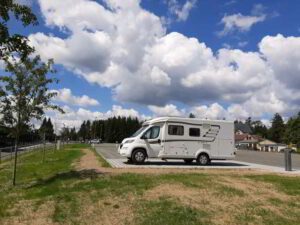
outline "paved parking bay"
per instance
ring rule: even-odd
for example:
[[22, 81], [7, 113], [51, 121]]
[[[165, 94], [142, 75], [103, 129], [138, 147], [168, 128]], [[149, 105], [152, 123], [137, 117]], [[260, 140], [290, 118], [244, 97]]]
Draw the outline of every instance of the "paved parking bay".
[[[171, 160], [163, 161], [159, 159], [149, 159], [141, 165], [135, 165], [127, 162], [127, 158], [120, 156], [117, 151], [117, 145], [113, 144], [100, 144], [95, 146], [97, 153], [107, 160], [113, 167], [118, 168], [135, 168], [139, 167], [146, 168], [195, 168], [234, 169], [248, 168], [257, 169], [268, 170], [276, 172], [284, 172], [284, 155], [280, 153], [260, 152], [243, 150], [238, 151], [235, 160], [224, 160], [212, 161], [211, 165], [207, 166], [200, 166], [195, 163], [191, 164], [186, 164], [181, 160]], [[294, 173], [300, 173], [300, 155], [296, 154], [293, 154], [293, 165]]]
[[[283, 153], [269, 152], [265, 152], [246, 150], [239, 150], [237, 153], [236, 160], [240, 161], [244, 161], [246, 162], [259, 164], [279, 167], [284, 168], [284, 155]], [[297, 170], [300, 170], [300, 154], [292, 154], [292, 167]]]

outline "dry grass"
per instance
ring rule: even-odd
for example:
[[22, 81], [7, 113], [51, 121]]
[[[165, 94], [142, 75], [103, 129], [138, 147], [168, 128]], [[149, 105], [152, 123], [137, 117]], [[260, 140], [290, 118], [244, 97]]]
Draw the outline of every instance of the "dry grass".
[[3, 225], [38, 225], [42, 224], [44, 225], [55, 224], [51, 219], [51, 217], [54, 212], [54, 204], [52, 201], [48, 201], [42, 204], [37, 208], [34, 207], [35, 203], [35, 201], [29, 200], [23, 200], [18, 203], [14, 208], [10, 210], [10, 214], [14, 215], [16, 216], [6, 218], [6, 219], [2, 221]]
[[[205, 211], [212, 215], [211, 220], [212, 223], [221, 225], [230, 224], [239, 224], [239, 220], [235, 219], [237, 214], [247, 214], [248, 207], [253, 205], [272, 213], [280, 217], [288, 217], [284, 212], [285, 204], [281, 205], [275, 205], [270, 202], [270, 199], [278, 199], [278, 201], [285, 202], [300, 201], [299, 197], [295, 197], [276, 191], [273, 185], [260, 182], [256, 182], [246, 179], [226, 177], [217, 181], [216, 188], [208, 187], [205, 189], [190, 188], [183, 185], [173, 184], [161, 184], [146, 192], [145, 191], [144, 199], [148, 200], [159, 199], [165, 197], [174, 199], [181, 204]], [[230, 187], [229, 191], [222, 192], [223, 187]], [[258, 217], [254, 224], [261, 220]], [[298, 208], [298, 214], [300, 211]]]
[[[264, 175], [263, 171], [243, 170], [215, 170], [183, 169], [122, 169], [104, 168], [91, 150], [83, 149], [84, 155], [73, 165], [78, 172], [93, 171], [96, 176], [77, 179], [61, 184], [69, 192], [57, 198], [52, 196], [40, 199], [21, 200], [10, 209], [7, 217], [0, 219], [0, 223], [7, 225], [32, 224], [102, 224], [106, 225], [137, 224], [167, 224], [168, 216], [175, 216], [187, 208], [186, 213], [191, 214], [194, 221], [183, 223], [182, 216], [175, 220], [175, 224], [215, 224], [219, 225], [232, 224], [300, 224], [300, 195], [292, 195], [280, 190], [275, 184], [249, 179], [248, 175]], [[161, 219], [156, 218], [162, 215], [154, 209], [161, 207], [166, 210]], [[176, 205], [170, 211], [162, 206], [166, 204]], [[194, 212], [202, 212], [200, 216]], [[200, 217], [206, 218], [204, 223]], [[151, 220], [143, 220], [144, 217]]]

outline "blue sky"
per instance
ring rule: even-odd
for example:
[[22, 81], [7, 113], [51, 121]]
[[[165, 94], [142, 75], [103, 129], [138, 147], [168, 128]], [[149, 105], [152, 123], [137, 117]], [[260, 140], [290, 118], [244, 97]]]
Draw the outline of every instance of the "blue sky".
[[11, 29], [29, 36], [31, 42], [43, 59], [54, 58], [58, 72], [56, 76], [60, 79], [60, 84], [51, 87], [60, 94], [56, 101], [69, 112], [63, 116], [50, 112], [49, 116], [77, 127], [83, 119], [103, 118], [115, 115], [138, 116], [142, 119], [162, 115], [185, 116], [191, 112], [202, 118], [222, 119], [244, 119], [249, 116], [268, 121], [276, 111], [287, 117], [299, 112], [300, 94], [299, 88], [300, 80], [300, 55], [295, 52], [300, 52], [300, 1], [273, 1], [170, 0], [155, 1], [151, 0], [110, 0], [94, 1], [84, 0], [48, 1], [44, 0], [34, 1], [18, 0], [29, 4], [39, 19], [39, 26], [24, 28], [14, 21], [10, 23]]

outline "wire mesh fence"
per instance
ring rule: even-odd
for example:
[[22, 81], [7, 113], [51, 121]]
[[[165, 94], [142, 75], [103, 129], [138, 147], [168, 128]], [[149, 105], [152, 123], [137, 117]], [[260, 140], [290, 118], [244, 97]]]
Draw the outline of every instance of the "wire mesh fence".
[[[35, 144], [31, 144], [20, 146], [18, 147], [17, 152], [18, 150], [18, 155], [22, 155], [33, 151], [44, 150], [55, 150], [56, 148], [56, 143], [34, 143]], [[0, 164], [4, 161], [11, 160], [14, 158], [15, 148], [15, 146], [10, 146], [8, 147], [0, 148]]]

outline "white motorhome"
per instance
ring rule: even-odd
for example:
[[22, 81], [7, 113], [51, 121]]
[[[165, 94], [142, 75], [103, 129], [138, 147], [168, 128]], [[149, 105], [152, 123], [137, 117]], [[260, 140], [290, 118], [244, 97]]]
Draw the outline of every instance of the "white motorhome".
[[231, 159], [235, 157], [234, 136], [234, 123], [232, 122], [221, 120], [203, 120], [192, 118], [166, 117], [160, 117], [144, 122], [141, 128], [134, 134], [130, 137], [123, 140], [118, 149], [118, 151], [121, 155], [126, 157], [134, 163], [143, 163], [146, 158], [177, 159], [182, 159], [187, 163], [192, 163], [195, 159], [200, 165], [205, 165], [209, 164], [211, 160], [220, 159]]

